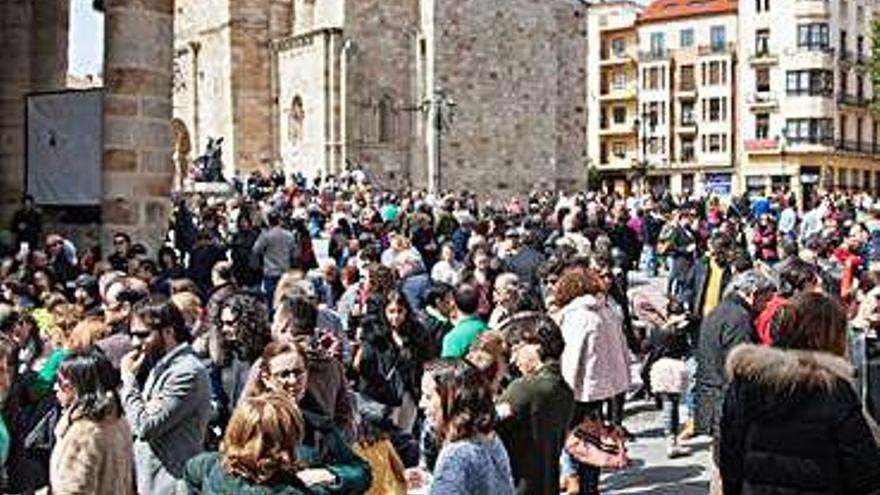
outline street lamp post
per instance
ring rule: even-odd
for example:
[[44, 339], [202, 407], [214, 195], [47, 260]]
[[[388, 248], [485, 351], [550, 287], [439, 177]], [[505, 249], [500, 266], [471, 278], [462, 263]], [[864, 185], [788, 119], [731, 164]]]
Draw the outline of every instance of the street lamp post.
[[434, 176], [430, 186], [438, 193], [442, 192], [442, 137], [444, 130], [448, 129], [452, 123], [457, 105], [454, 99], [442, 88], [436, 88], [431, 96], [425, 99], [420, 106], [420, 110], [430, 115], [433, 123], [435, 134], [435, 163], [433, 164]]

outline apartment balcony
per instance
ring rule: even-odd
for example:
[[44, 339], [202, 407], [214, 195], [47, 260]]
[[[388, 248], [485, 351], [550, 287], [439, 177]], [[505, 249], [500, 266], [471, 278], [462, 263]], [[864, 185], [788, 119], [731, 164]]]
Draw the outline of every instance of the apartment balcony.
[[638, 52], [638, 62], [646, 62], [665, 61], [670, 58], [670, 52], [666, 50], [660, 50], [656, 51], [653, 50], [649, 51], [642, 51]]
[[608, 88], [604, 88], [599, 97], [600, 101], [607, 101], [626, 100], [635, 99], [637, 96], [637, 91], [635, 85], [628, 85], [622, 88], [618, 88], [612, 87]]
[[779, 103], [777, 96], [774, 92], [754, 92], [749, 95], [747, 100], [748, 108], [754, 112], [761, 111], [774, 111], [778, 109]]
[[748, 139], [744, 141], [744, 147], [746, 154], [752, 155], [769, 154], [779, 153], [781, 146], [781, 140], [777, 139], [761, 138], [763, 139]]
[[838, 51], [838, 56], [841, 63], [853, 65], [857, 65], [861, 66], [867, 64], [867, 56], [864, 54], [859, 52], [842, 49]]
[[837, 140], [835, 144], [835, 150], [848, 153], [873, 154], [877, 154], [880, 149], [880, 144], [854, 140]]
[[779, 60], [778, 54], [772, 53], [768, 50], [763, 50], [754, 54], [749, 57], [749, 63], [753, 66], [763, 66], [774, 65], [778, 64]]
[[703, 45], [698, 47], [698, 54], [702, 56], [706, 56], [730, 54], [735, 53], [736, 49], [736, 43], [721, 43], [719, 44]]
[[848, 94], [840, 94], [837, 98], [838, 104], [845, 106], [851, 107], [862, 108], [866, 108], [870, 105], [871, 101], [863, 96]]
[[681, 79], [676, 86], [675, 89], [676, 96], [686, 98], [695, 98], [697, 94], [697, 87], [695, 79], [691, 78], [692, 79]]
[[623, 123], [606, 123], [599, 128], [599, 136], [613, 136], [636, 135], [638, 126], [636, 121], [628, 121]]
[[697, 121], [693, 118], [683, 118], [677, 122], [676, 129], [675, 129], [678, 134], [683, 134], [687, 135], [692, 134], [696, 134], [698, 130]]
[[797, 151], [827, 151], [835, 147], [835, 139], [830, 136], [807, 136], [805, 137], [790, 137], [786, 138], [786, 149]]
[[828, 0], [797, 0], [795, 3], [795, 13], [796, 17], [826, 18], [830, 17], [832, 13], [832, 3]]
[[631, 51], [627, 50], [620, 53], [616, 53], [612, 51], [603, 51], [600, 60], [600, 66], [615, 66], [620, 65], [635, 64], [636, 62], [635, 54]]

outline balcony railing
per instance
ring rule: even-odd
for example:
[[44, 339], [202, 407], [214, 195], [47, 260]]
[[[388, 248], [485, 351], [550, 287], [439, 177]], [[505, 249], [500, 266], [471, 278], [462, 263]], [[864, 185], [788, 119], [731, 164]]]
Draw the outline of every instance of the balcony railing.
[[683, 79], [684, 78], [679, 81], [678, 88], [679, 91], [696, 91], [696, 82], [694, 78]]
[[761, 65], [774, 64], [778, 62], [778, 56], [776, 53], [772, 53], [769, 49], [763, 49], [758, 51], [749, 57], [750, 63], [754, 65]]
[[736, 43], [714, 43], [716, 44], [704, 45], [698, 47], [698, 55], [708, 55], [729, 53], [733, 53], [736, 48]]
[[863, 141], [853, 140], [838, 140], [835, 144], [835, 148], [840, 151], [860, 153], [877, 153], [880, 148], [880, 144]]
[[670, 54], [667, 50], [651, 50], [649, 51], [640, 51], [638, 56], [640, 62], [646, 62], [666, 60], [669, 58]]
[[840, 94], [837, 99], [838, 103], [845, 105], [851, 106], [862, 107], [866, 107], [872, 102], [868, 99], [863, 96], [848, 94]]
[[786, 142], [790, 145], [801, 145], [805, 144], [829, 146], [834, 146], [835, 142], [834, 138], [830, 136], [799, 136], [797, 137], [787, 137]]
[[865, 65], [867, 57], [862, 52], [854, 51], [849, 51], [842, 48], [842, 49], [837, 52], [841, 61], [859, 65]]

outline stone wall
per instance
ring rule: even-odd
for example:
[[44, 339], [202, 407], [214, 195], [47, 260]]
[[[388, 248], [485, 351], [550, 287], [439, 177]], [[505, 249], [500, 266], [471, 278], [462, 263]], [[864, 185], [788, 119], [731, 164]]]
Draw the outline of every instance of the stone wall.
[[439, 2], [424, 0], [423, 8], [433, 9], [432, 15], [423, 15], [423, 19], [433, 18], [433, 25], [423, 28], [433, 34], [433, 81], [457, 102], [455, 121], [443, 135], [441, 172], [442, 188], [462, 188], [498, 196], [544, 184], [553, 186], [560, 174], [573, 180], [586, 146], [583, 129], [586, 82], [580, 68], [585, 60], [586, 39], [582, 36], [586, 25], [581, 6], [567, 1], [515, 0], [491, 4], [478, 0]]
[[424, 151], [418, 132], [418, 122], [425, 117], [417, 108], [423, 98], [418, 78], [419, 22], [418, 1], [348, 0], [346, 10], [345, 38], [351, 40], [350, 49], [341, 55], [345, 58], [345, 92], [346, 158], [364, 166], [372, 172], [372, 177], [388, 187], [403, 186], [413, 184], [425, 187], [427, 179]]
[[125, 231], [157, 248], [165, 234], [170, 207], [169, 200], [173, 177], [170, 122], [172, 113], [173, 25], [173, 2], [169, 0], [113, 0], [106, 2], [104, 67], [106, 90], [104, 111], [103, 204], [102, 216], [105, 247], [114, 231]]
[[[276, 44], [279, 76], [278, 97], [279, 110], [277, 124], [279, 135], [281, 155], [285, 172], [289, 174], [298, 171], [310, 176], [316, 176], [323, 170], [328, 159], [326, 153], [329, 99], [328, 90], [330, 85], [327, 68], [328, 58], [326, 38], [329, 34], [325, 32], [319, 32], [291, 37]], [[293, 132], [293, 102], [296, 97], [301, 103], [301, 121], [297, 130]]]
[[25, 102], [27, 94], [34, 91], [58, 90], [65, 87], [68, 59], [69, 2], [65, 0], [5, 0], [0, 3], [0, 44], [3, 48], [3, 68], [0, 72], [0, 229], [6, 227], [24, 192], [25, 173]]
[[4, 55], [4, 67], [0, 74], [0, 172], [0, 222], [0, 228], [5, 228], [20, 200], [24, 183], [24, 146], [25, 140], [24, 97], [31, 89], [31, 52], [32, 2], [28, 0], [9, 0], [0, 3], [0, 43], [3, 47]]

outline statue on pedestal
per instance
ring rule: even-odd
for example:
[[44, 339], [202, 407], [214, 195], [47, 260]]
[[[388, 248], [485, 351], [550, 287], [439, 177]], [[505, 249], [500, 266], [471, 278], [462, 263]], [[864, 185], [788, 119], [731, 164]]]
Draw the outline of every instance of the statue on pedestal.
[[194, 180], [197, 182], [226, 182], [222, 172], [222, 147], [223, 137], [213, 138], [209, 137], [209, 141], [204, 154], [195, 160]]

